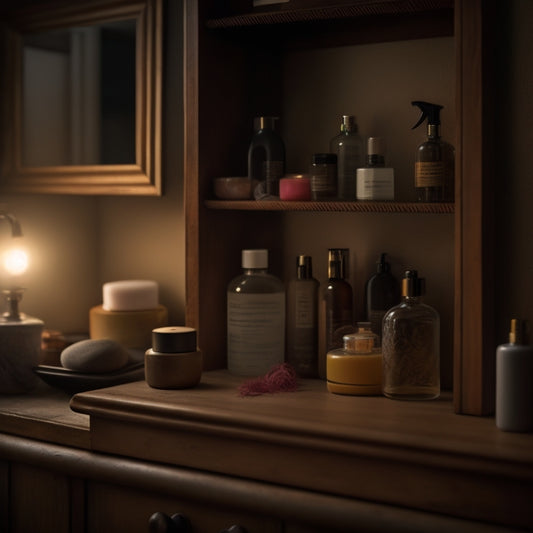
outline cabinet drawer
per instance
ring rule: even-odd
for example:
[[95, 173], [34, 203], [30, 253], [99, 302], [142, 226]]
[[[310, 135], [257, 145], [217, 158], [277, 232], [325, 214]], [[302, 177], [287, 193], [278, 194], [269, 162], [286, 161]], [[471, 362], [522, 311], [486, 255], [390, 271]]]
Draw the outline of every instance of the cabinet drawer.
[[235, 508], [223, 508], [215, 501], [196, 501], [162, 495], [119, 486], [94, 482], [89, 482], [87, 486], [87, 533], [114, 533], [120, 531], [131, 533], [147, 533], [149, 518], [154, 512], [162, 512], [170, 515], [177, 513], [185, 515], [190, 521], [193, 533], [216, 533], [235, 524], [243, 526], [248, 533], [282, 533], [281, 521], [274, 518], [275, 513], [273, 509], [271, 517], [260, 516], [247, 513], [239, 508], [239, 502], [235, 502]]

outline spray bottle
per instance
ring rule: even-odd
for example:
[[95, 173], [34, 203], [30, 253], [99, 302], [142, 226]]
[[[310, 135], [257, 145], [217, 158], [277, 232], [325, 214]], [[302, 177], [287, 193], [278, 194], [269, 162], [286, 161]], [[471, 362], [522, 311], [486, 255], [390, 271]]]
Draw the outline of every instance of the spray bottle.
[[412, 129], [417, 128], [427, 117], [427, 140], [418, 146], [415, 159], [415, 187], [417, 194], [417, 200], [421, 202], [452, 202], [454, 198], [454, 147], [440, 138], [440, 111], [444, 106], [421, 101], [413, 101], [411, 105], [419, 107], [422, 113], [418, 121]]

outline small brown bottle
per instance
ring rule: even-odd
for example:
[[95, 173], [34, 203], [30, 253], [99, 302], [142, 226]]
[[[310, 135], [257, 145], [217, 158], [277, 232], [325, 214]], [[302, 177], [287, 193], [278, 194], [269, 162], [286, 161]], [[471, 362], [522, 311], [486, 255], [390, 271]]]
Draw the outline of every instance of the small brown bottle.
[[347, 269], [348, 249], [335, 248], [328, 251], [328, 281], [323, 291], [320, 308], [319, 343], [318, 366], [320, 379], [326, 379], [326, 363], [327, 353], [332, 350], [343, 346], [343, 336], [355, 331], [353, 323], [353, 291], [351, 285], [345, 280]]

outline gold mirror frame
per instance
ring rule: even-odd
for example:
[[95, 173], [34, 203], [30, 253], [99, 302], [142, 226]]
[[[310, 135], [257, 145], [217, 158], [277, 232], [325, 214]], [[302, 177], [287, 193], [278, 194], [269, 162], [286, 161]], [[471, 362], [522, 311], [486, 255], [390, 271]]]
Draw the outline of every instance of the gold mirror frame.
[[[161, 195], [161, 125], [162, 101], [162, 0], [144, 0], [137, 2], [122, 0], [97, 0], [91, 3], [66, 5], [53, 8], [35, 7], [16, 12], [7, 23], [4, 42], [5, 51], [4, 58], [3, 115], [1, 157], [1, 189], [5, 192], [51, 193], [56, 194], [141, 195]], [[21, 146], [22, 132], [22, 41], [25, 34], [127, 19], [136, 19], [136, 52], [135, 135], [135, 164], [125, 164], [53, 166], [23, 167]]]

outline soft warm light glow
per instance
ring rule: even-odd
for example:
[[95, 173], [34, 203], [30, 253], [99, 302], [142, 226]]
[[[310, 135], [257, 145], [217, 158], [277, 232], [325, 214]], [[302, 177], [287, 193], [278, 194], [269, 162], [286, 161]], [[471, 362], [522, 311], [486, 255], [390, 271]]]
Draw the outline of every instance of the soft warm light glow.
[[3, 261], [3, 265], [8, 274], [15, 276], [23, 274], [26, 270], [28, 266], [28, 255], [24, 250], [19, 248], [15, 248], [7, 251], [4, 254]]

